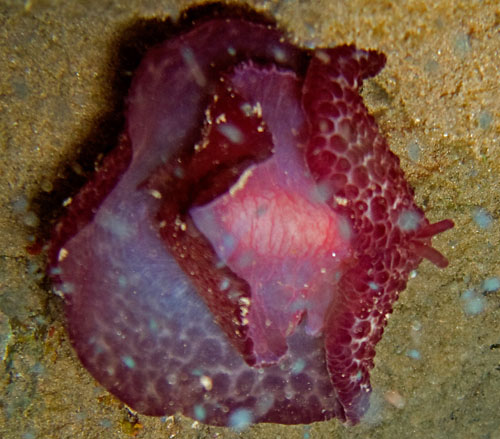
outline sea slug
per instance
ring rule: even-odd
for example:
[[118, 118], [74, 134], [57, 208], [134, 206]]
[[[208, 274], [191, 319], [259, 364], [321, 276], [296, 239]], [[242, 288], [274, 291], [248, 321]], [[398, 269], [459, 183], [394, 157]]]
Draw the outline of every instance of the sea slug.
[[126, 127], [115, 149], [107, 156], [97, 172], [79, 192], [53, 230], [49, 254], [50, 273], [56, 290], [64, 297], [69, 335], [82, 363], [101, 384], [136, 411], [151, 415], [168, 415], [179, 412], [209, 424], [230, 426], [241, 413], [251, 422], [308, 423], [336, 417], [353, 425], [359, 421], [369, 407], [369, 373], [387, 318], [410, 273], [425, 257], [441, 268], [448, 262], [431, 244], [431, 237], [454, 226], [449, 219], [431, 225], [413, 199], [413, 194], [394, 155], [358, 95], [363, 80], [378, 73], [387, 60], [383, 54], [344, 46], [307, 51], [290, 45], [275, 27], [235, 18], [208, 20], [149, 51], [136, 72], [127, 100]]

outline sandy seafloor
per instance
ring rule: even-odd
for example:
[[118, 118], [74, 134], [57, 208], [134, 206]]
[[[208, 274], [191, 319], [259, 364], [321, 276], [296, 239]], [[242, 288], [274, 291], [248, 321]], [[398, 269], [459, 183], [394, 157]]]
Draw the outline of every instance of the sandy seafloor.
[[72, 194], [89, 174], [99, 153], [110, 149], [122, 125], [120, 110], [136, 54], [156, 37], [149, 37], [148, 27], [166, 18], [176, 19], [190, 1], [119, 0], [64, 1], [52, 0], [0, 0], [0, 233], [0, 438], [8, 438], [235, 438], [500, 438], [500, 291], [486, 291], [485, 279], [500, 277], [500, 91], [500, 7], [498, 1], [309, 1], [249, 1], [256, 9], [273, 16], [294, 42], [310, 47], [331, 46], [346, 42], [383, 51], [389, 57], [385, 70], [365, 85], [363, 93], [416, 191], [417, 203], [424, 207], [431, 221], [452, 217], [457, 227], [433, 240], [436, 247], [449, 257], [450, 266], [443, 271], [424, 261], [396, 305], [383, 338], [378, 345], [372, 376], [374, 407], [367, 421], [349, 429], [335, 420], [306, 426], [256, 425], [242, 432], [205, 426], [179, 415], [165, 419], [134, 415], [94, 381], [78, 362], [65, 333], [61, 299], [53, 294], [44, 275], [44, 253], [32, 258], [25, 249], [34, 236], [44, 238], [64, 198]]

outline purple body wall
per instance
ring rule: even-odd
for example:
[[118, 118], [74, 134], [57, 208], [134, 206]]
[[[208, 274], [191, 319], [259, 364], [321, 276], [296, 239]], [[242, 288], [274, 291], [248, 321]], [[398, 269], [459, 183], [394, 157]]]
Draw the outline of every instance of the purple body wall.
[[56, 289], [64, 295], [69, 335], [82, 363], [102, 385], [139, 413], [165, 416], [179, 412], [212, 425], [234, 425], [243, 414], [252, 422], [307, 423], [335, 418], [357, 424], [369, 406], [369, 371], [389, 313], [409, 275], [424, 257], [442, 267], [448, 262], [430, 244], [431, 236], [453, 227], [450, 219], [431, 225], [413, 201], [413, 192], [357, 92], [364, 78], [375, 75], [385, 64], [384, 55], [347, 46], [308, 53], [288, 44], [276, 28], [239, 19], [213, 19], [150, 51], [136, 73], [128, 99], [127, 126], [118, 146], [105, 159], [100, 169], [79, 193], [54, 229], [50, 250], [50, 271]]

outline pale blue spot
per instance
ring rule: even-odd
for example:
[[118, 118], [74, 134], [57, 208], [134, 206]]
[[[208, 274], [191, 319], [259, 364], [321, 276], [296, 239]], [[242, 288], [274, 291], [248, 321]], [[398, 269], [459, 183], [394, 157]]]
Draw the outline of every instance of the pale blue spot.
[[249, 409], [241, 408], [236, 410], [230, 415], [229, 420], [229, 426], [237, 431], [242, 431], [248, 428], [252, 424], [253, 418], [252, 412]]
[[368, 283], [369, 287], [373, 290], [378, 290], [379, 288], [379, 287], [376, 283], [371, 281], [371, 282]]
[[474, 296], [474, 291], [470, 289], [464, 292], [461, 297], [463, 301], [464, 300], [471, 300]]
[[121, 239], [126, 240], [133, 236], [134, 232], [134, 227], [126, 220], [120, 217], [112, 212], [108, 210], [103, 210], [98, 214], [95, 222], [105, 230], [111, 233], [115, 236]]
[[23, 221], [26, 226], [31, 227], [37, 227], [39, 224], [39, 219], [37, 215], [33, 212], [32, 211], [28, 211], [24, 216], [23, 214]]
[[220, 250], [223, 250], [223, 255], [227, 256], [226, 257], [231, 255], [235, 249], [236, 245], [237, 245], [236, 241], [233, 236], [228, 233], [227, 233], [223, 235], [222, 246], [224, 247]]
[[482, 285], [482, 289], [486, 292], [494, 292], [500, 289], [500, 279], [497, 277], [492, 277], [483, 281]]
[[185, 172], [183, 168], [179, 166], [177, 166], [174, 170], [174, 176], [179, 179], [183, 179], [185, 175]]
[[200, 87], [204, 87], [207, 83], [207, 80], [197, 61], [193, 52], [189, 47], [183, 47], [181, 51], [181, 55], [185, 64], [189, 68], [189, 72], [193, 78]]
[[35, 374], [42, 374], [45, 370], [44, 366], [41, 363], [37, 362], [37, 364], [36, 362], [32, 368], [31, 367], [31, 372]]
[[221, 281], [219, 288], [221, 291], [225, 291], [230, 286], [230, 282], [229, 279], [225, 278]]
[[202, 422], [205, 420], [206, 416], [206, 411], [204, 407], [200, 405], [196, 405], [195, 407], [194, 405], [194, 414], [196, 419]]
[[484, 110], [479, 113], [478, 118], [479, 125], [481, 129], [485, 130], [489, 129], [492, 123], [493, 119], [493, 118], [492, 114], [488, 111]]
[[103, 351], [104, 353], [104, 349], [102, 345], [103, 344], [97, 344], [97, 342], [95, 339], [90, 341], [90, 343], [94, 345], [94, 351], [97, 355], [102, 353]]
[[273, 395], [272, 394], [268, 394], [263, 396], [258, 399], [256, 407], [258, 412], [262, 414], [263, 413], [267, 413], [272, 406], [273, 406], [275, 399]]
[[400, 213], [398, 218], [397, 223], [401, 230], [406, 231], [412, 231], [416, 230], [419, 224], [421, 218], [420, 214], [413, 210], [405, 210]]
[[149, 327], [151, 331], [151, 332], [155, 333], [158, 332], [158, 326], [155, 320], [154, 319], [150, 319], [149, 323]]
[[431, 59], [425, 64], [424, 69], [428, 74], [432, 74], [438, 71], [439, 67], [439, 63], [435, 60]]
[[304, 370], [306, 363], [303, 359], [298, 359], [293, 365], [291, 371], [292, 374], [298, 374], [302, 372]]
[[339, 228], [339, 233], [346, 241], [350, 240], [350, 239], [352, 235], [352, 229], [348, 221], [340, 217], [338, 226]]
[[253, 112], [253, 108], [251, 104], [247, 103], [243, 103], [240, 107], [241, 111], [248, 117], [252, 116]]
[[111, 421], [109, 419], [105, 418], [98, 423], [102, 426], [106, 428], [110, 428], [112, 425]]
[[464, 304], [464, 310], [467, 315], [471, 315], [471, 316], [480, 314], [483, 311], [485, 306], [484, 299], [480, 297], [475, 298], [468, 301]]
[[234, 125], [230, 124], [225, 124], [221, 125], [218, 125], [217, 128], [220, 133], [224, 135], [227, 139], [233, 143], [238, 144], [242, 143], [244, 139], [244, 136], [240, 129]]
[[118, 282], [119, 286], [123, 288], [127, 286], [128, 282], [126, 277], [124, 275], [120, 275], [118, 279]]
[[30, 432], [27, 432], [22, 435], [22, 439], [35, 439], [36, 437], [34, 433]]
[[419, 351], [415, 349], [409, 349], [408, 351], [407, 349], [406, 355], [410, 358], [415, 360], [419, 360], [421, 359], [421, 355]]
[[330, 184], [326, 182], [321, 182], [314, 186], [314, 187], [311, 192], [311, 197], [312, 201], [322, 202], [326, 202], [327, 201], [331, 198], [333, 194], [333, 190]]
[[50, 273], [53, 277], [54, 276], [62, 274], [62, 269], [59, 267], [53, 267], [55, 268], [51, 268]]
[[[312, 50], [316, 48], [318, 45], [317, 41], [313, 40], [308, 40], [304, 42], [304, 46], [308, 49]], [[311, 26], [307, 26], [305, 27], [309, 27]]]
[[471, 48], [470, 39], [469, 35], [463, 33], [459, 35], [458, 35], [455, 41], [455, 51], [456, 55], [460, 57], [464, 57], [470, 50]]
[[80, 421], [87, 419], [87, 413], [85, 412], [77, 412], [75, 415], [76, 419]]
[[287, 60], [287, 56], [285, 51], [279, 47], [274, 47], [273, 50], [274, 57], [277, 62], [282, 63], [286, 61]]
[[259, 205], [256, 211], [256, 217], [260, 217], [264, 215], [269, 209], [269, 206], [267, 205]]
[[290, 310], [293, 312], [302, 310], [308, 308], [309, 301], [303, 299], [299, 299], [292, 304], [294, 305], [291, 305]]
[[420, 331], [422, 329], [422, 325], [420, 321], [414, 321], [412, 324], [412, 330], [416, 331]]
[[12, 203], [12, 207], [15, 213], [17, 214], [21, 214], [27, 212], [29, 205], [29, 201], [23, 196], [21, 196], [21, 197], [17, 199]]
[[476, 223], [480, 228], [485, 229], [490, 227], [493, 221], [493, 219], [490, 213], [484, 209], [480, 207], [476, 208], [475, 207], [473, 214], [473, 218]]
[[310, 426], [307, 426], [307, 425], [303, 427], [304, 432], [303, 435], [303, 439], [310, 439], [311, 435], [310, 434]]
[[243, 253], [238, 259], [236, 263], [238, 268], [243, 269], [248, 267], [254, 264], [256, 260], [256, 258], [254, 252], [250, 250], [244, 252]]
[[74, 292], [75, 291], [75, 287], [73, 283], [68, 282], [64, 282], [61, 286], [61, 290], [66, 294], [70, 294]]
[[407, 149], [409, 158], [416, 163], [419, 159], [420, 155], [420, 147], [417, 141], [412, 141], [408, 144]]
[[134, 359], [130, 356], [126, 355], [127, 356], [123, 356], [122, 359], [123, 363], [129, 368], [132, 369], [135, 367], [135, 363]]
[[203, 375], [203, 371], [202, 370], [197, 368], [198, 369], [193, 369], [191, 373], [193, 374], [191, 375], [197, 376], [201, 376]]
[[471, 316], [477, 315], [481, 313], [484, 309], [486, 304], [485, 300], [482, 296], [478, 296], [474, 291], [469, 289], [464, 292], [461, 297], [463, 304], [463, 308], [466, 315]]

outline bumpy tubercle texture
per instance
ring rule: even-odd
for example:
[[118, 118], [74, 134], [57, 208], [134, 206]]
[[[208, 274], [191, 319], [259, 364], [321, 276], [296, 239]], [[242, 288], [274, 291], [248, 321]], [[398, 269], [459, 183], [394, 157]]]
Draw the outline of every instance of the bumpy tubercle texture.
[[330, 204], [333, 210], [348, 219], [352, 228], [353, 260], [343, 273], [331, 302], [325, 323], [325, 345], [329, 372], [344, 407], [347, 418], [354, 422], [360, 419], [369, 407], [369, 370], [373, 367], [374, 347], [381, 338], [384, 326], [400, 291], [404, 289], [411, 270], [416, 269], [424, 256], [441, 268], [447, 265], [446, 259], [430, 245], [431, 236], [451, 228], [454, 223], [449, 219], [431, 225], [413, 201], [414, 192], [405, 179], [399, 164], [399, 158], [392, 153], [362, 101], [358, 91], [363, 79], [377, 73], [385, 63], [385, 56], [371, 52], [357, 51], [351, 45], [318, 52], [311, 62], [310, 73], [306, 78], [303, 102], [312, 134], [307, 149], [307, 161], [316, 181], [331, 186]]

